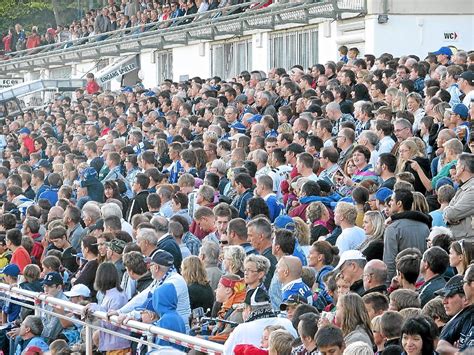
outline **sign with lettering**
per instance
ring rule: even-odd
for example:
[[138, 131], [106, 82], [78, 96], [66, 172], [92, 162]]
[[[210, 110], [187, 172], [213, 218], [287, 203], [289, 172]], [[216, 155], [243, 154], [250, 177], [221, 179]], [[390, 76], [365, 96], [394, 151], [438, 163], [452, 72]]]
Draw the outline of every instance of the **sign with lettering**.
[[444, 32], [444, 41], [458, 41], [459, 35], [457, 32]]
[[24, 79], [22, 78], [0, 78], [0, 88], [7, 88], [24, 82]]
[[98, 84], [101, 85], [115, 78], [120, 77], [134, 70], [138, 69], [138, 64], [136, 56], [132, 57], [134, 58], [129, 58], [118, 62], [106, 67], [98, 73], [96, 75]]

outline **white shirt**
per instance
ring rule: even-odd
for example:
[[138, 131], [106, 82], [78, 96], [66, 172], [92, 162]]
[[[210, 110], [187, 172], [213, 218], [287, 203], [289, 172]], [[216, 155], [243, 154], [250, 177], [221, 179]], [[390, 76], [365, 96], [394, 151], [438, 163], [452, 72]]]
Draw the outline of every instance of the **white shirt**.
[[278, 318], [274, 317], [272, 318], [264, 318], [238, 325], [228, 338], [224, 345], [224, 355], [233, 355], [235, 346], [241, 344], [250, 344], [259, 347], [261, 342], [261, 338], [265, 327], [272, 325], [281, 325], [296, 338], [297, 334], [291, 322], [285, 318]]
[[362, 228], [356, 226], [344, 229], [337, 239], [336, 245], [339, 249], [340, 254], [348, 250], [354, 250], [363, 243], [366, 237], [365, 232]]
[[470, 92], [466, 94], [462, 102], [465, 105], [469, 108], [471, 104], [471, 100], [472, 102], [474, 99], [474, 90], [471, 90]]
[[395, 145], [395, 143], [393, 139], [389, 136], [386, 136], [379, 141], [379, 146], [378, 151], [379, 155], [385, 153], [390, 153], [393, 148]]

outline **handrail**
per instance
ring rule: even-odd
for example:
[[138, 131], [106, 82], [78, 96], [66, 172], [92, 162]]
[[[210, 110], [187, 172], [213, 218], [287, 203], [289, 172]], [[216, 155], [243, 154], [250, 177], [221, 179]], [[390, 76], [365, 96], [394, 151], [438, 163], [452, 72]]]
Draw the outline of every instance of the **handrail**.
[[[211, 10], [201, 13], [177, 17], [163, 21], [159, 21], [148, 24], [141, 24], [131, 27], [107, 32], [88, 37], [68, 41], [49, 44], [33, 48], [14, 52], [8, 54], [12, 57], [10, 60], [27, 55], [32, 55], [41, 54], [41, 52], [58, 49], [68, 50], [75, 45], [82, 45], [100, 42], [101, 43], [105, 43], [105, 41], [114, 38], [125, 36], [136, 36], [135, 31], [139, 30], [143, 27], [147, 28], [145, 31], [138, 34], [153, 32], [159, 30], [165, 30], [177, 26], [195, 23], [193, 20], [200, 21], [211, 18], [224, 12], [231, 14], [239, 10], [262, 4], [266, 0], [259, 0], [257, 1], [250, 2], [229, 6], [224, 8]], [[4, 61], [8, 62], [9, 60]]]
[[[224, 350], [223, 345], [162, 328], [149, 324], [133, 320], [129, 320], [124, 324], [118, 323], [118, 316], [112, 316], [108, 318], [106, 313], [101, 311], [94, 311], [92, 316], [97, 319], [108, 322], [127, 330], [147, 334], [151, 334], [172, 343], [211, 354], [222, 354]], [[40, 302], [54, 306], [78, 315], [82, 314], [85, 307], [71, 302], [55, 298], [42, 293], [25, 290], [17, 286], [11, 286], [0, 282], [0, 291], [19, 300], [20, 301], [9, 300], [14, 303], [21, 303], [22, 300], [35, 303], [34, 309], [42, 312], [46, 312], [38, 306]], [[72, 321], [83, 324], [86, 328], [98, 328], [90, 323], [68, 318]], [[126, 335], [114, 332], [114, 335], [124, 337], [128, 339], [130, 338]], [[58, 314], [51, 314], [60, 318], [65, 316]], [[113, 332], [103, 328], [99, 328], [102, 331]], [[137, 341], [141, 343], [149, 343], [135, 339], [132, 341]]]

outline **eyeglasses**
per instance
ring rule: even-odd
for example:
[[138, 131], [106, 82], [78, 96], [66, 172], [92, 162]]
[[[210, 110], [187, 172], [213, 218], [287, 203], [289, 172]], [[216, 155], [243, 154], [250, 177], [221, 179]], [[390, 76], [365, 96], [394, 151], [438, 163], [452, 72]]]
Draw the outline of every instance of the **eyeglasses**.
[[397, 133], [402, 131], [406, 129], [408, 129], [408, 127], [406, 127], [399, 129], [395, 129], [394, 132]]
[[220, 240], [219, 243], [221, 245], [228, 245], [229, 243], [229, 241], [225, 240]]

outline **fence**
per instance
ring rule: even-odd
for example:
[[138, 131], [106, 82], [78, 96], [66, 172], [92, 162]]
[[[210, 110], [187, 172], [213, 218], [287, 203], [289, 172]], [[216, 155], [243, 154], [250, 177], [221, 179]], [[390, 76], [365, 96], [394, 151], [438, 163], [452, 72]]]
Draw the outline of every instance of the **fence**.
[[[41, 303], [50, 305], [78, 315], [83, 314], [84, 306], [52, 297], [45, 294], [25, 290], [18, 287], [0, 283], [0, 299], [6, 300], [34, 310], [36, 315], [44, 313], [68, 320], [85, 327], [85, 336], [86, 354], [92, 354], [92, 332], [97, 329], [132, 341], [147, 345], [151, 349], [157, 349], [157, 345], [152, 343], [151, 341], [139, 339], [107, 329], [102, 328], [87, 321], [48, 311], [40, 307]], [[147, 336], [149, 340], [151, 336], [156, 336], [169, 342], [209, 354], [222, 354], [224, 349], [223, 345], [158, 327], [151, 324], [130, 320], [123, 324], [117, 322], [117, 316], [112, 316], [108, 318], [106, 312], [96, 311], [91, 314], [95, 319], [107, 321], [124, 329]], [[26, 303], [31, 301], [34, 305]], [[16, 300], [11, 300], [12, 296]]]

